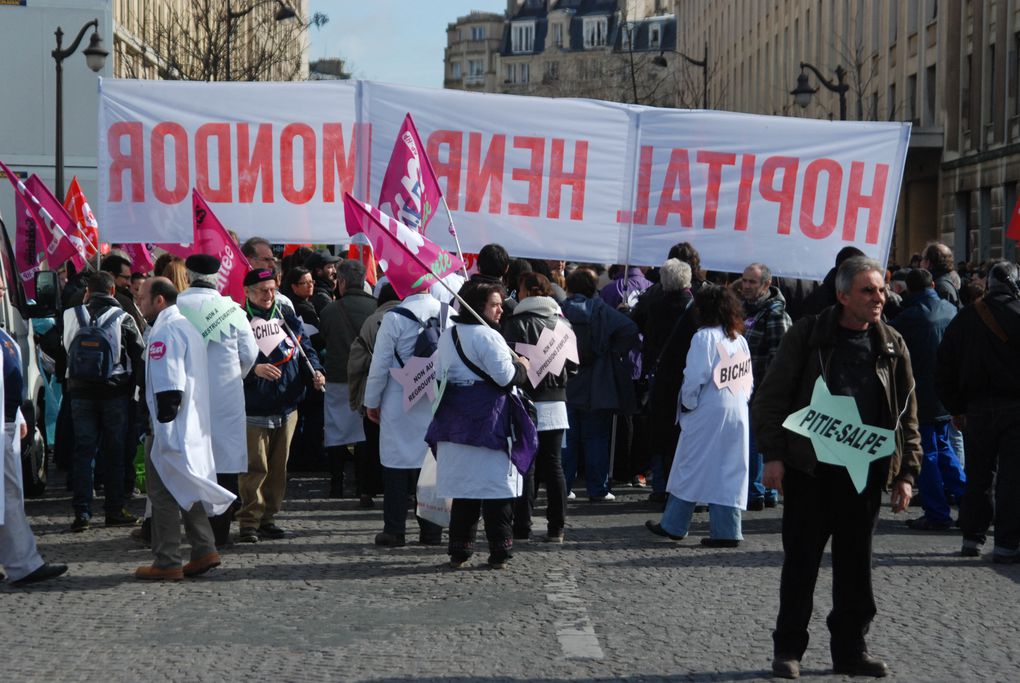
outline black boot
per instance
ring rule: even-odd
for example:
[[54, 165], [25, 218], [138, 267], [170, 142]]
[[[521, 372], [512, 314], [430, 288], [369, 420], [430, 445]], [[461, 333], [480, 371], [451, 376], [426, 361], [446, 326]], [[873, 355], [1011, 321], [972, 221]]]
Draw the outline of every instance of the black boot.
[[339, 499], [343, 498], [344, 481], [344, 456], [346, 452], [346, 447], [331, 447], [327, 448], [327, 458], [330, 470], [330, 481], [329, 498]]

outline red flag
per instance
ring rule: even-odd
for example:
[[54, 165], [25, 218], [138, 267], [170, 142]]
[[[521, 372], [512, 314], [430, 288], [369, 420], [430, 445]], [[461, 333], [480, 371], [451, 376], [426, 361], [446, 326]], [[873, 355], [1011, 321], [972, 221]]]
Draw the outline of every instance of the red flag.
[[149, 245], [141, 243], [129, 243], [120, 245], [123, 250], [128, 254], [132, 261], [132, 271], [140, 273], [148, 273], [152, 271], [155, 264], [152, 257]]
[[15, 257], [18, 276], [21, 281], [27, 299], [35, 299], [35, 291], [34, 276], [41, 268], [42, 259], [39, 253], [39, 232], [33, 212], [29, 209], [21, 194], [15, 192], [16, 228], [16, 233], [15, 237], [16, 251]]
[[241, 252], [239, 247], [212, 211], [197, 189], [192, 188], [195, 243], [193, 253], [203, 253], [215, 256], [220, 259], [217, 288], [221, 294], [229, 296], [242, 306], [246, 300], [243, 285], [244, 276], [251, 270], [251, 266]]
[[[75, 221], [76, 229], [74, 233], [68, 233], [68, 238], [84, 253], [85, 257], [91, 259], [96, 255], [99, 245], [98, 224], [76, 177], [73, 177], [64, 202], [64, 207]], [[74, 264], [80, 269], [84, 264]]]
[[[409, 112], [399, 131], [383, 181], [378, 202], [380, 209], [421, 234], [425, 233], [426, 227], [434, 214], [443, 195], [436, 176]], [[453, 235], [452, 223], [450, 229]]]
[[373, 251], [395, 292], [402, 298], [418, 292], [427, 291], [437, 280], [459, 269], [463, 264], [457, 257], [442, 249], [417, 232], [368, 204], [359, 201], [346, 192], [344, 198], [345, 223], [349, 234], [364, 233], [371, 242]]
[[37, 176], [33, 175], [26, 181], [22, 181], [1, 161], [0, 168], [12, 183], [16, 197], [20, 196], [36, 223], [41, 236], [40, 244], [45, 247], [46, 258], [50, 267], [55, 269], [79, 253], [68, 238], [67, 230], [75, 227], [74, 221]]
[[1006, 233], [1006, 237], [1020, 243], [1020, 199], [1018, 199], [1017, 203], [1013, 210]]
[[348, 250], [348, 258], [360, 261], [365, 267], [366, 271], [365, 278], [368, 283], [374, 287], [377, 281], [376, 264], [370, 242], [366, 236], [360, 232], [351, 236], [352, 240]]

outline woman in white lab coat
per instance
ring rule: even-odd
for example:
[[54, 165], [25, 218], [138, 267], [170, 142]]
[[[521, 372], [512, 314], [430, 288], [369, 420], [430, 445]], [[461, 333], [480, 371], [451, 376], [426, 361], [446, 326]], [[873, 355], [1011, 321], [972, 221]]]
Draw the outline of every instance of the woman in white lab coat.
[[437, 495], [452, 499], [448, 550], [452, 567], [459, 567], [471, 557], [480, 514], [484, 518], [489, 550], [488, 564], [495, 569], [503, 568], [512, 550], [513, 500], [523, 492], [522, 471], [527, 472], [537, 450], [537, 433], [519, 398], [509, 390], [527, 380], [527, 363], [512, 352], [498, 330], [502, 314], [503, 290], [500, 285], [475, 280], [460, 289], [461, 298], [489, 324], [483, 325], [466, 310], [454, 318], [455, 326], [445, 331], [439, 342], [439, 377], [446, 381], [441, 401], [426, 436], [437, 457]]
[[752, 386], [749, 349], [743, 335], [742, 307], [734, 294], [725, 287], [706, 286], [696, 294], [694, 304], [699, 323], [688, 353], [677, 411], [681, 431], [674, 462], [667, 485], [668, 497], [666, 509], [659, 523], [648, 521], [645, 526], [654, 533], [677, 540], [686, 536], [696, 502], [708, 502], [710, 518], [710, 537], [702, 539], [701, 544], [712, 547], [736, 547], [741, 539], [741, 509], [746, 508], [748, 479], [749, 402]]

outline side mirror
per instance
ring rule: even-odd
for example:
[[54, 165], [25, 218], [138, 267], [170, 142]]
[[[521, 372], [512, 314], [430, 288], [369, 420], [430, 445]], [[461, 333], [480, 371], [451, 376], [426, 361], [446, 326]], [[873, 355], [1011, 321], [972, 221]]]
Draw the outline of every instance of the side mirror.
[[56, 317], [60, 311], [60, 289], [57, 271], [37, 271], [34, 276], [34, 280], [36, 292], [35, 302], [27, 306], [28, 318]]

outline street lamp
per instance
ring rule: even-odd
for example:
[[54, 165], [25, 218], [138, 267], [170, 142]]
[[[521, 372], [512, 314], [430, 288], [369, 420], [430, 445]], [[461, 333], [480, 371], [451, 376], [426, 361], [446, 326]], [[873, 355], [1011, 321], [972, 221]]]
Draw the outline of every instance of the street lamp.
[[702, 107], [707, 110], [709, 108], [708, 103], [708, 48], [706, 43], [704, 47], [703, 60], [698, 60], [690, 57], [678, 51], [672, 50], [662, 50], [659, 55], [652, 59], [653, 64], [660, 67], [665, 67], [669, 65], [663, 55], [667, 52], [678, 55], [694, 66], [702, 68], [703, 74]]
[[90, 38], [89, 46], [83, 50], [88, 67], [94, 72], [100, 72], [104, 67], [108, 51], [103, 47], [103, 43], [98, 31], [99, 24], [98, 19], [94, 19], [82, 26], [72, 44], [66, 49], [62, 49], [63, 31], [59, 26], [55, 32], [56, 40], [56, 47], [51, 53], [56, 63], [56, 96], [55, 137], [55, 187], [58, 199], [64, 196], [63, 161], [62, 87], [62, 61], [76, 52], [88, 28], [92, 28], [93, 32]]
[[295, 10], [283, 0], [258, 0], [246, 8], [236, 11], [232, 10], [231, 1], [227, 0], [226, 15], [227, 24], [225, 50], [226, 81], [232, 80], [231, 57], [231, 39], [237, 20], [249, 14], [257, 8], [270, 2], [276, 2], [279, 6], [274, 16], [275, 21], [280, 22], [297, 17]]
[[810, 69], [816, 75], [820, 82], [826, 89], [839, 95], [840, 115], [840, 121], [847, 121], [846, 100], [846, 94], [851, 87], [844, 82], [847, 73], [839, 64], [834, 71], [837, 80], [836, 85], [825, 78], [817, 68], [809, 63], [800, 62], [801, 73], [798, 77], [796, 88], [789, 93], [794, 96], [796, 104], [805, 109], [810, 103], [812, 95], [817, 92], [818, 88], [811, 88], [808, 82], [809, 78], [803, 69]]

